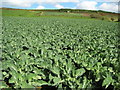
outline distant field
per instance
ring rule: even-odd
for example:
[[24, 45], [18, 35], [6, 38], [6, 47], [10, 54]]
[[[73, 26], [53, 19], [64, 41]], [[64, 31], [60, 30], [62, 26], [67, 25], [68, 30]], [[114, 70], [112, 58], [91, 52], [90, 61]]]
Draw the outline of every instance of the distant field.
[[94, 18], [92, 19], [88, 17], [83, 17], [82, 14], [84, 13], [73, 13], [59, 12], [37, 11], [15, 10], [3, 10], [3, 14], [2, 31], [2, 68], [3, 80], [1, 88], [21, 89], [22, 88], [39, 88], [50, 90], [49, 87], [56, 90], [62, 89], [66, 90], [79, 89], [83, 89], [87, 90], [89, 89], [93, 90], [100, 89], [105, 89], [118, 90], [120, 86], [120, 63], [118, 50], [120, 49], [118, 29], [119, 22], [116, 22], [104, 20], [99, 20]]
[[67, 9], [63, 10], [65, 9], [61, 10], [63, 9], [58, 10], [60, 9], [56, 10], [58, 9], [54, 10], [29, 10], [17, 9], [3, 8], [2, 11], [2, 15], [5, 16], [15, 16], [30, 17], [45, 17], [43, 16], [48, 17], [53, 16], [66, 17], [70, 18], [72, 17], [76, 18], [74, 17], [79, 18], [87, 18], [87, 19], [89, 18], [102, 20], [111, 21], [118, 21], [118, 18], [120, 14], [107, 12], [101, 11], [97, 11], [81, 10], [70, 10], [72, 9], [68, 10], [70, 9], [66, 10]]

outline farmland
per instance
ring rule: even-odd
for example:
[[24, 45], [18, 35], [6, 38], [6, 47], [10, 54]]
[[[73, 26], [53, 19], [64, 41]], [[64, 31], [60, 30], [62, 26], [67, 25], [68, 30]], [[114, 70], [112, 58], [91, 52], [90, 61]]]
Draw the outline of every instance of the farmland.
[[66, 90], [67, 89], [94, 89], [98, 88], [107, 89], [118, 89], [120, 86], [120, 70], [118, 54], [119, 45], [118, 42], [119, 38], [118, 29], [118, 22], [112, 22], [94, 19], [75, 18], [55, 17], [33, 17], [11, 16], [3, 16], [2, 35], [2, 72], [4, 81], [1, 88], [20, 88], [51, 87], [55, 89], [61, 88]]
[[110, 21], [119, 22], [119, 18], [118, 20], [120, 14], [116, 13], [107, 12], [103, 11], [94, 11], [90, 10], [92, 11], [88, 10], [70, 9], [57, 9], [53, 10], [55, 9], [49, 10], [51, 9], [45, 10], [33, 10], [35, 9], [31, 10], [21, 9], [5, 8], [0, 8], [1, 11], [2, 9], [2, 15], [5, 16], [12, 16], [27, 17], [53, 17], [51, 16], [55, 17], [59, 17], [72, 18], [78, 18], [82, 19], [80, 18], [88, 19], [92, 19], [90, 18], [94, 19], [98, 19], [101, 20]]

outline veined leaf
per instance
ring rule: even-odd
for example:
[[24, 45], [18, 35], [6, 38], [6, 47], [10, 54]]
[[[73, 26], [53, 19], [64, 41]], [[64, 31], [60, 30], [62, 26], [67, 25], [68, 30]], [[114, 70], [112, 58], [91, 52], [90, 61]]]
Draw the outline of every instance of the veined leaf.
[[58, 75], [59, 75], [60, 71], [61, 70], [57, 67], [53, 67], [52, 72]]
[[31, 82], [31, 84], [35, 86], [48, 85], [48, 83], [42, 80], [40, 80], [36, 82]]
[[77, 69], [76, 72], [76, 77], [83, 75], [85, 73], [85, 69], [83, 68], [79, 69]]
[[53, 81], [54, 81], [55, 84], [59, 84], [61, 81], [62, 80], [58, 77], [54, 77]]

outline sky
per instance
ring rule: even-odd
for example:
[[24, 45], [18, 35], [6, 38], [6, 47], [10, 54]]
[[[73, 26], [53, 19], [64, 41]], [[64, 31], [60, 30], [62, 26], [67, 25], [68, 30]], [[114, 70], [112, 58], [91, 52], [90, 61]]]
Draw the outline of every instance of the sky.
[[[78, 9], [93, 10], [101, 10], [113, 12], [119, 12], [118, 10], [118, 6], [120, 4], [119, 0], [0, 0], [0, 2], [2, 2], [0, 6], [1, 7], [17, 8], [22, 9], [58, 9], [65, 8], [74, 9]], [[119, 4], [118, 3], [119, 1]]]

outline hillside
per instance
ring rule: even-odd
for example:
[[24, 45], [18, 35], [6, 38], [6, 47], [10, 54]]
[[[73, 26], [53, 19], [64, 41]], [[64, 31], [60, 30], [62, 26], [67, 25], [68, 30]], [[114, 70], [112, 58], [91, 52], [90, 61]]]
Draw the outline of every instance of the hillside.
[[48, 9], [38, 10], [30, 9], [32, 10], [28, 9], [21, 9], [5, 8], [1, 8], [2, 10], [2, 16], [15, 16], [30, 17], [48, 17], [55, 16], [71, 18], [88, 18], [86, 19], [90, 18], [103, 20], [112, 21], [119, 21], [118, 18], [118, 17], [120, 14], [116, 13], [114, 13], [102, 11], [98, 10], [100, 11], [87, 10], [73, 9]]

